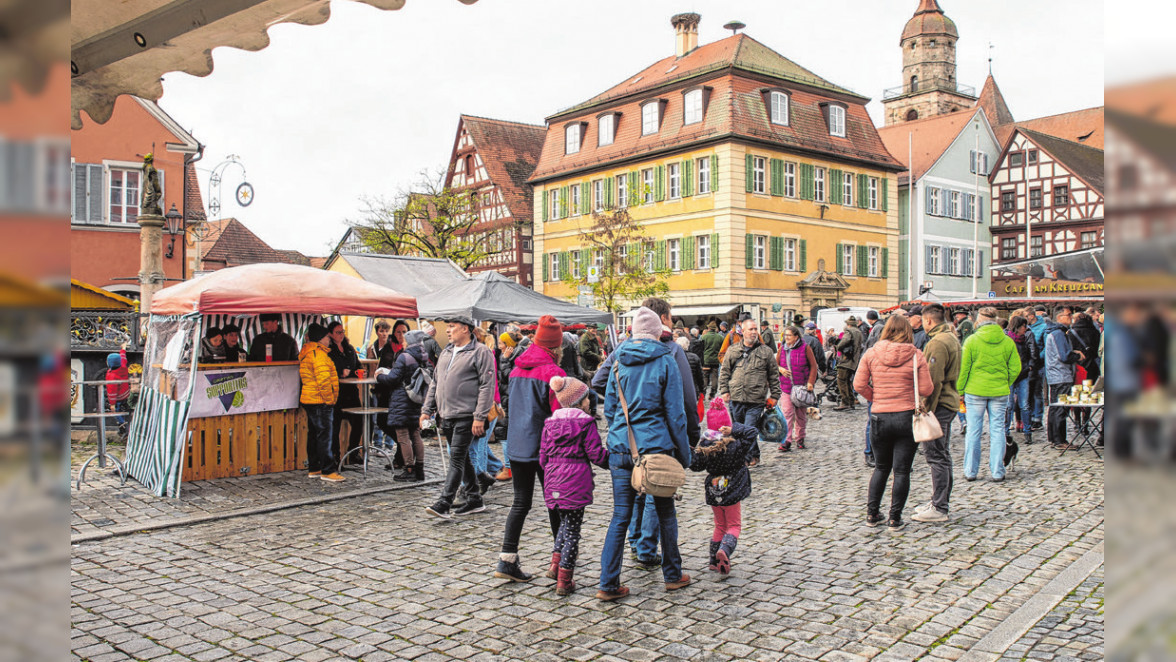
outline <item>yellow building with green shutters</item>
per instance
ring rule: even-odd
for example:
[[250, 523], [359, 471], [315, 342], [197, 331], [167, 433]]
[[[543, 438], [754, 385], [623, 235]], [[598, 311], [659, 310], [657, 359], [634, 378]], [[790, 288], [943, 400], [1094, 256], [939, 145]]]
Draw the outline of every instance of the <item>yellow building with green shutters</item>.
[[775, 323], [787, 322], [793, 314], [812, 315], [814, 308], [845, 305], [883, 308], [897, 303], [897, 173], [905, 169], [887, 152], [865, 110], [868, 99], [825, 81], [742, 33], [697, 48], [697, 14], [675, 16], [677, 52], [594, 98], [548, 117], [545, 145], [534, 174], [536, 290], [553, 297], [574, 298], [578, 292], [564, 278], [580, 278], [600, 257], [587, 247], [583, 234], [593, 227], [593, 212], [623, 208], [644, 228], [643, 245], [625, 246], [626, 257], [671, 273], [668, 282], [675, 315], [691, 323], [744, 310]]

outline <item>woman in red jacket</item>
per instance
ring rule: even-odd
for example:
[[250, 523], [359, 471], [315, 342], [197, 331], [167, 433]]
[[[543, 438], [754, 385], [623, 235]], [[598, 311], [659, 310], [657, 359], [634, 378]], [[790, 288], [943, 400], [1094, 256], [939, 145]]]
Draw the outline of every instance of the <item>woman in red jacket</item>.
[[[912, 421], [917, 401], [930, 395], [934, 389], [926, 360], [913, 344], [913, 330], [905, 316], [893, 315], [886, 323], [878, 343], [863, 355], [854, 380], [854, 389], [871, 403], [871, 443], [876, 463], [869, 487], [867, 525], [874, 528], [881, 523], [880, 504], [893, 467], [894, 478], [888, 528], [894, 532], [905, 527], [901, 517], [909, 492], [911, 471], [917, 447], [913, 436]], [[914, 380], [916, 369], [918, 373], [918, 398], [915, 393]]]

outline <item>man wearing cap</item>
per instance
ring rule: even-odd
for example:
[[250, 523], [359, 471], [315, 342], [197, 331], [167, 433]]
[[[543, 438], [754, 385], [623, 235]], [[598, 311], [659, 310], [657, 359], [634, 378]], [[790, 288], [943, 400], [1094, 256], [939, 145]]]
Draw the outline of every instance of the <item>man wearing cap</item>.
[[834, 407], [834, 411], [840, 411], [856, 408], [856, 398], [851, 389], [851, 385], [863, 350], [864, 340], [862, 333], [859, 328], [857, 317], [852, 315], [847, 318], [843, 336], [836, 346], [836, 350], [840, 354], [837, 364], [839, 392], [841, 401], [838, 406]]
[[[873, 310], [868, 310], [864, 320], [859, 323], [858, 328], [862, 335], [864, 342], [868, 342], [875, 328], [881, 326], [879, 323], [879, 316], [877, 312]], [[868, 349], [869, 345], [863, 348]]]
[[224, 341], [225, 362], [230, 363], [234, 363], [241, 362], [246, 360], [247, 354], [244, 348], [240, 343], [240, 334], [239, 327], [234, 324], [226, 324], [222, 329], [222, 333]]
[[428, 390], [420, 418], [422, 428], [435, 412], [439, 420], [439, 428], [450, 444], [450, 466], [438, 501], [426, 509], [429, 514], [445, 519], [451, 518], [450, 511], [459, 486], [464, 484], [467, 501], [453, 511], [460, 516], [485, 511], [469, 451], [473, 439], [484, 434], [493, 399], [495, 376], [494, 358], [490, 348], [473, 340], [474, 320], [463, 316], [454, 316], [445, 320], [450, 343], [441, 351], [434, 369], [434, 379]]
[[267, 345], [270, 349], [270, 360], [276, 362], [298, 360], [299, 355], [296, 342], [291, 336], [280, 330], [281, 315], [274, 313], [267, 313], [259, 316], [263, 332], [254, 337], [251, 343], [247, 359], [251, 362], [267, 362]]
[[595, 374], [603, 358], [602, 346], [598, 336], [596, 327], [590, 325], [579, 340], [578, 347], [581, 362], [581, 366], [587, 379], [591, 379]]
[[922, 314], [923, 307], [917, 306], [908, 311], [908, 318], [914, 333], [913, 338], [913, 343], [917, 349], [924, 350], [929, 340], [928, 332], [924, 328]]
[[828, 369], [827, 360], [823, 346], [823, 342], [816, 324], [810, 321], [804, 324], [804, 332], [802, 336], [802, 341], [811, 348], [816, 358], [819, 372], [823, 375]]
[[[876, 311], [871, 310], [867, 312], [866, 316], [869, 323], [870, 331], [865, 335], [866, 339], [864, 349], [867, 350], [873, 347], [881, 338], [881, 333], [885, 325], [879, 321], [879, 317]], [[908, 312], [900, 308], [893, 311], [891, 314], [906, 317]]]
[[967, 311], [962, 309], [958, 309], [953, 312], [953, 318], [956, 334], [962, 345], [974, 332], [975, 328], [971, 320]]
[[708, 324], [706, 333], [701, 337], [703, 348], [703, 367], [705, 391], [708, 397], [712, 397], [717, 394], [718, 376], [720, 364], [719, 357], [719, 351], [723, 342], [723, 336], [719, 331], [718, 325], [713, 321]]
[[334, 406], [338, 398], [339, 386], [336, 368], [327, 350], [330, 340], [325, 326], [315, 323], [307, 330], [307, 340], [298, 357], [301, 388], [299, 401], [307, 414], [307, 454], [309, 478], [317, 478], [329, 482], [340, 482], [345, 479], [335, 471], [339, 460], [333, 453], [332, 435]]

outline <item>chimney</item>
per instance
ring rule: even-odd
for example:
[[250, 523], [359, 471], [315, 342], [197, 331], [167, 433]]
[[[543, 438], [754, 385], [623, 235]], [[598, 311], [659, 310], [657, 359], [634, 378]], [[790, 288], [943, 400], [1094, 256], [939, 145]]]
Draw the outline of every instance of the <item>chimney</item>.
[[675, 29], [675, 55], [680, 58], [698, 47], [698, 25], [700, 21], [700, 15], [696, 13], [683, 13], [675, 15], [671, 18], [671, 24]]

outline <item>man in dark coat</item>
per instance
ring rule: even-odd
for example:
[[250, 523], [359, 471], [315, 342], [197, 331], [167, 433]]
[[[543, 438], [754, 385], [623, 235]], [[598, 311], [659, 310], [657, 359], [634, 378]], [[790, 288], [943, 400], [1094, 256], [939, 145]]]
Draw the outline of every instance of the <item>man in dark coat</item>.
[[259, 316], [263, 332], [252, 339], [248, 356], [249, 362], [267, 362], [266, 346], [271, 348], [270, 360], [277, 362], [298, 360], [298, 347], [294, 339], [289, 335], [280, 330], [281, 314], [267, 313]]

